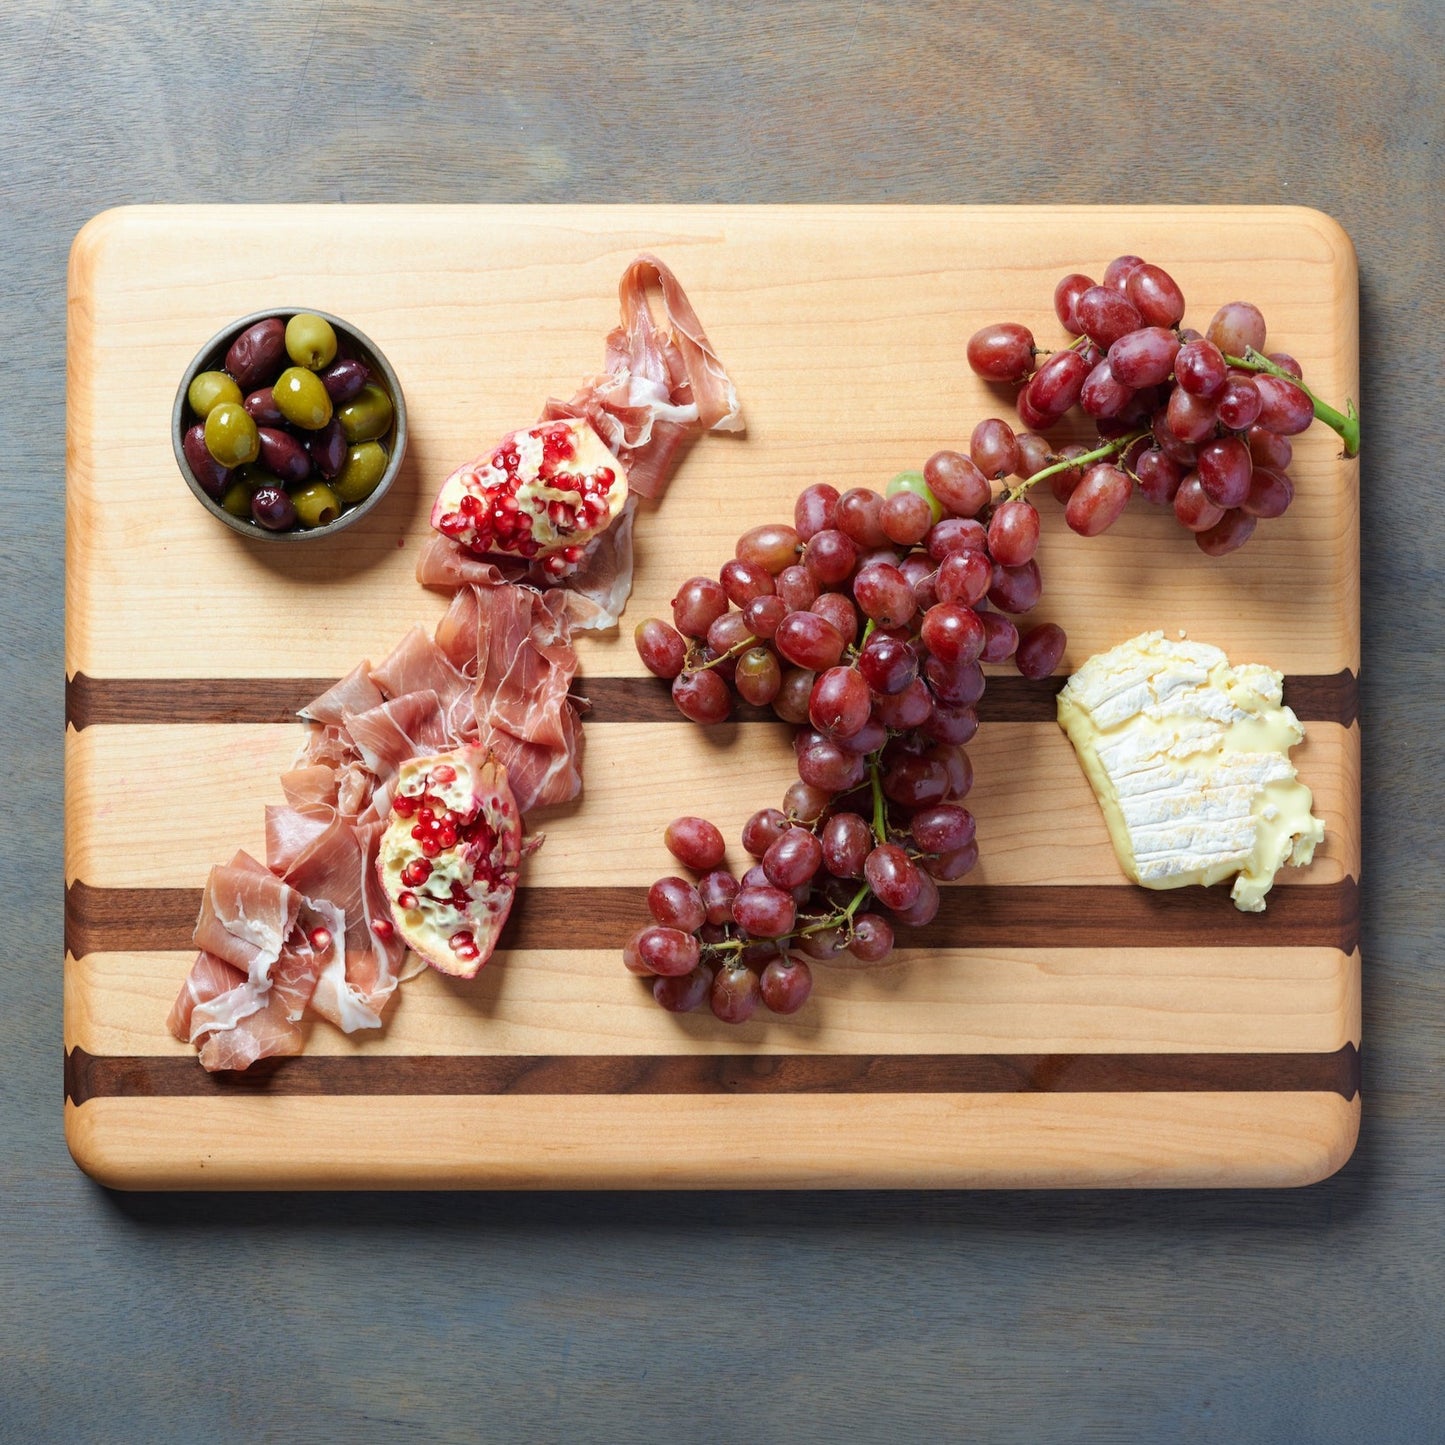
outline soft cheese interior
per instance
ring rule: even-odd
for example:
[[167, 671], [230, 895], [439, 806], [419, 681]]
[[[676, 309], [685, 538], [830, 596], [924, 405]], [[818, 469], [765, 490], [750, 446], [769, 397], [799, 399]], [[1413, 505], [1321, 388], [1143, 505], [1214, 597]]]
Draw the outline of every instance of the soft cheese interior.
[[1085, 662], [1058, 695], [1058, 716], [1098, 797], [1119, 861], [1132, 880], [1152, 889], [1211, 884], [1237, 874], [1231, 896], [1240, 910], [1260, 912], [1280, 866], [1308, 864], [1324, 835], [1324, 824], [1312, 815], [1312, 792], [1299, 782], [1288, 752], [1304, 738], [1303, 728], [1293, 711], [1282, 705], [1282, 674], [1262, 665], [1231, 666], [1221, 649], [1201, 642], [1166, 639], [1162, 631], [1147, 632]]

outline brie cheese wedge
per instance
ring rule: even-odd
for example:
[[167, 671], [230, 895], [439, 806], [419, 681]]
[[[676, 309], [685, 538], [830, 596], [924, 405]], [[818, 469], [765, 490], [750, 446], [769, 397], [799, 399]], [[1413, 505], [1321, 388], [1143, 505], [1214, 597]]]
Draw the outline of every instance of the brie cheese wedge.
[[1220, 648], [1198, 642], [1167, 640], [1162, 631], [1147, 632], [1088, 660], [1069, 680], [1058, 697], [1058, 720], [1070, 739], [1101, 806], [1120, 864], [1134, 882], [1156, 889], [1213, 884], [1235, 874], [1232, 899], [1241, 911], [1259, 912], [1280, 867], [1308, 864], [1324, 835], [1324, 824], [1312, 815], [1312, 794], [1298, 779], [1288, 751], [1304, 739], [1303, 727], [1291, 709], [1282, 705], [1282, 673], [1258, 664], [1231, 666]]

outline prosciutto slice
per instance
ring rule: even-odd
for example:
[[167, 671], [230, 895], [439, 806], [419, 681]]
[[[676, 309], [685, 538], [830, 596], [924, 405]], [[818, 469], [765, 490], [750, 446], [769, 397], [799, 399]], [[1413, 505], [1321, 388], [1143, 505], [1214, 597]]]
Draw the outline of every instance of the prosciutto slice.
[[389, 909], [378, 910], [370, 887], [381, 824], [361, 826], [337, 811], [320, 805], [299, 809], [272, 806], [266, 809], [267, 861], [273, 871], [304, 895], [325, 901], [337, 911], [336, 948], [322, 970], [311, 1002], [316, 1011], [346, 1031], [380, 1026], [380, 1014], [396, 987], [405, 948], [395, 936], [380, 937], [371, 925], [378, 919], [389, 919]]
[[241, 970], [256, 988], [269, 986], [269, 973], [297, 920], [302, 900], [301, 895], [244, 852], [240, 850], [228, 865], [214, 867], [210, 872], [193, 938], [197, 946]]
[[[380, 782], [395, 776], [402, 762], [421, 753], [440, 751], [446, 746], [448, 738], [446, 715], [436, 691], [428, 690], [408, 693], [347, 719], [347, 731], [360, 753], [362, 765]], [[467, 680], [458, 673], [458, 680], [464, 690]]]
[[520, 811], [567, 802], [580, 793], [583, 738], [577, 699], [569, 694], [579, 666], [571, 643], [565, 596], [559, 588], [541, 594], [521, 586], [471, 586], [458, 591], [436, 630], [437, 643], [455, 665], [474, 678], [475, 733], [462, 740], [490, 747], [507, 766], [510, 783]]
[[[661, 498], [683, 453], [702, 431], [736, 432], [745, 429], [736, 390], [674, 272], [656, 256], [644, 253], [633, 261], [620, 281], [621, 325], [608, 335], [604, 373], [587, 380], [568, 402], [549, 401], [542, 420], [585, 416], [624, 465], [630, 490], [650, 499]], [[658, 328], [649, 305], [648, 287], [660, 286], [667, 324], [665, 330]]]
[[242, 972], [203, 950], [198, 956], [167, 1023], [175, 1037], [197, 1044], [201, 1063], [209, 1071], [246, 1069], [260, 1058], [300, 1053], [305, 1038], [302, 1028], [288, 1017], [283, 997], [274, 990], [262, 997], [251, 1011], [233, 1019], [230, 1004], [245, 989], [246, 977]]
[[373, 679], [373, 670], [368, 662], [362, 661], [348, 674], [300, 710], [299, 715], [305, 720], [324, 726], [339, 726], [347, 714], [365, 711], [380, 704], [386, 699], [380, 687]]
[[305, 1037], [299, 1023], [315, 989], [331, 940], [313, 930], [333, 920], [325, 905], [313, 905], [243, 851], [227, 865], [211, 870], [194, 939], [202, 947], [167, 1021], [173, 1035], [198, 1046], [201, 1062], [209, 1070], [246, 1068], [262, 1057], [299, 1053]]
[[207, 1006], [228, 995], [234, 995], [246, 985], [248, 974], [203, 949], [198, 955], [167, 1018], [167, 1028], [172, 1035], [183, 1042], [192, 1042], [192, 1021], [197, 1008]]
[[[455, 697], [470, 690], [469, 680], [450, 660], [423, 628], [417, 626], [412, 628], [381, 664], [371, 669], [370, 678], [386, 699], [396, 700], [409, 694], [429, 691], [436, 694], [445, 709], [449, 707]], [[351, 708], [347, 711], [353, 715], [370, 709]]]

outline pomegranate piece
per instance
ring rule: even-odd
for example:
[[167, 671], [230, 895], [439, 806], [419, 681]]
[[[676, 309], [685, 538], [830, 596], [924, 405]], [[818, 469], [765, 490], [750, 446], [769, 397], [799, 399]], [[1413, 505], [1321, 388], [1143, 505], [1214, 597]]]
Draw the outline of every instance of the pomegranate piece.
[[458, 468], [443, 484], [431, 514], [431, 526], [475, 554], [511, 554], [527, 560], [542, 559], [544, 570], [561, 577], [579, 561], [586, 544], [608, 528], [621, 513], [628, 489], [624, 467], [585, 419], [568, 418], [544, 422], [508, 433], [483, 457]]
[[503, 766], [482, 747], [461, 747], [451, 752], [411, 758], [401, 764], [388, 821], [380, 843], [377, 868], [399, 934], [416, 954], [443, 974], [472, 978], [489, 959], [511, 907], [517, 884], [522, 838], [521, 818]]

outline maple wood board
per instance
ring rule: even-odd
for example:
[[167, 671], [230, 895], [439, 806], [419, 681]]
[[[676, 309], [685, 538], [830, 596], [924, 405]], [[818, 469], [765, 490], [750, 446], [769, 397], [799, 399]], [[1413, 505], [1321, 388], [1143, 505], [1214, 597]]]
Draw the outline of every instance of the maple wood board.
[[[1046, 498], [1041, 619], [1061, 621], [1071, 638], [1061, 671], [1144, 629], [1162, 626], [1279, 668], [1308, 735], [1294, 757], [1329, 831], [1311, 867], [1286, 873], [1261, 916], [1236, 913], [1224, 887], [1153, 894], [1126, 883], [1069, 744], [1052, 720], [1054, 686], [997, 672], [972, 746], [981, 861], [886, 969], [825, 969], [804, 1012], [736, 1027], [660, 1011], [618, 958], [653, 878], [674, 870], [659, 834], [678, 812], [712, 816], [732, 838], [753, 808], [777, 802], [791, 775], [786, 727], [750, 717], [707, 732], [680, 721], [630, 645], [636, 620], [661, 614], [681, 578], [716, 571], [745, 527], [786, 517], [802, 484], [876, 485], [1012, 406], [965, 367], [964, 342], [986, 321], [1023, 320], [1046, 347], [1064, 342], [1050, 303], [1056, 279], [1130, 250], [1163, 264], [1181, 283], [1200, 328], [1220, 301], [1254, 299], [1320, 394], [1338, 403], [1358, 390], [1355, 254], [1335, 222], [1299, 208], [276, 207], [134, 207], [102, 214], [79, 235], [71, 256], [67, 448], [66, 1137], [81, 1166], [109, 1185], [140, 1188], [1290, 1185], [1324, 1178], [1351, 1154], [1360, 1118], [1358, 469], [1321, 425], [1295, 440], [1296, 503], [1232, 557], [1208, 561], [1169, 517], [1138, 502], [1105, 538], [1076, 538]], [[378, 662], [413, 623], [434, 624], [446, 603], [412, 576], [435, 488], [450, 470], [599, 368], [623, 268], [642, 249], [672, 265], [739, 388], [747, 435], [706, 437], [688, 454], [667, 498], [639, 515], [637, 582], [621, 629], [578, 640], [589, 712], [583, 798], [528, 820], [545, 834], [496, 957], [470, 985], [427, 973], [403, 986], [381, 1032], [347, 1037], [317, 1022], [303, 1054], [232, 1079], [207, 1076], [164, 1019], [192, 959], [189, 932], [208, 868], [241, 847], [263, 857], [263, 813], [302, 737], [293, 709], [365, 656]], [[306, 306], [344, 316], [383, 347], [409, 404], [410, 449], [394, 490], [365, 522], [315, 546], [269, 547], [226, 531], [191, 499], [174, 465], [168, 427], [176, 383], [197, 347], [236, 315]]]

